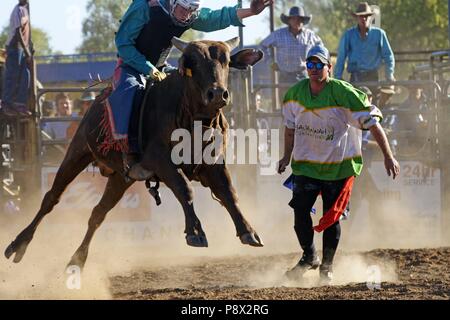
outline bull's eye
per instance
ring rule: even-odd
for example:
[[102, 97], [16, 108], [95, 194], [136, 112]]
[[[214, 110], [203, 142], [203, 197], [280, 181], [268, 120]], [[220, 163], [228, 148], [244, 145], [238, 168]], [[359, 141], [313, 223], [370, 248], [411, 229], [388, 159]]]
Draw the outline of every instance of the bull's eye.
[[220, 63], [224, 65], [227, 64], [227, 57], [224, 53], [220, 55], [219, 59]]
[[189, 56], [185, 56], [184, 59], [184, 67], [187, 68], [193, 69], [196, 65], [196, 61], [190, 57]]

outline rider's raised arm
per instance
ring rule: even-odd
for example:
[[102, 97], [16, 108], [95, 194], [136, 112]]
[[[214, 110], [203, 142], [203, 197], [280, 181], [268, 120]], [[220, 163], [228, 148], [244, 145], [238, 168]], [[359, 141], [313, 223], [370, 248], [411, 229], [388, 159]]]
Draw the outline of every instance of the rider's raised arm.
[[115, 37], [115, 41], [118, 52], [120, 58], [122, 58], [124, 63], [144, 74], [148, 75], [154, 67], [135, 47], [136, 41], [144, 25], [148, 23], [150, 18], [147, 2], [134, 2], [129, 8], [123, 17], [120, 25]]
[[224, 7], [218, 10], [213, 10], [208, 8], [204, 8], [200, 9], [199, 15], [197, 19], [192, 23], [192, 28], [199, 31], [210, 32], [224, 29], [230, 26], [244, 26], [238, 16], [237, 13], [238, 7]]

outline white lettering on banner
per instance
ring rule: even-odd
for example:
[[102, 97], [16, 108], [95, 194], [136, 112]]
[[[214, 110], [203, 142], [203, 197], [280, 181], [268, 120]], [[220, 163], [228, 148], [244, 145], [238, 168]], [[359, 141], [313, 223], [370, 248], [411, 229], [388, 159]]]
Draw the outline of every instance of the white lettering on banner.
[[[61, 198], [60, 207], [64, 209], [88, 209], [90, 210], [96, 206], [99, 202], [102, 196], [102, 194], [97, 191], [93, 183], [87, 182], [80, 182], [70, 185]], [[121, 199], [120, 203], [120, 207], [124, 209], [134, 209], [139, 208], [140, 204], [140, 198], [139, 194], [133, 193], [128, 193]]]
[[401, 167], [400, 175], [394, 180], [387, 177], [383, 162], [379, 161], [374, 161], [368, 169], [378, 190], [380, 191], [383, 201], [392, 201], [403, 207], [407, 208], [409, 213], [414, 216], [432, 217], [438, 222], [441, 214], [440, 171], [438, 168], [432, 168], [419, 161], [403, 161], [400, 163]]
[[101, 195], [97, 193], [96, 189], [91, 182], [80, 182], [70, 185], [61, 198], [60, 207], [64, 209], [91, 209], [97, 205], [101, 198]]
[[[54, 209], [64, 217], [71, 215], [78, 215], [80, 210], [91, 212], [95, 206], [99, 203], [103, 195], [107, 181], [107, 179], [101, 176], [97, 168], [92, 172], [84, 171], [78, 175], [74, 181], [70, 184], [62, 195], [59, 205]], [[108, 216], [108, 222], [115, 222], [146, 221], [150, 220], [151, 202], [150, 196], [144, 184], [133, 184], [126, 192], [118, 204], [113, 208]], [[42, 178], [42, 187], [41, 185], [42, 197], [51, 188], [57, 172], [58, 168], [54, 167], [44, 167], [41, 172]], [[66, 221], [59, 221], [64, 223]]]
[[109, 242], [113, 242], [118, 241], [119, 243], [128, 242], [147, 242], [158, 243], [182, 234], [182, 226], [177, 230], [174, 228], [163, 226], [155, 226], [155, 224], [138, 223], [140, 224], [130, 223], [126, 224], [120, 223], [122, 224], [110, 224], [99, 230], [97, 236]]
[[120, 203], [121, 208], [127, 209], [127, 208], [131, 209], [135, 209], [139, 208], [140, 204], [140, 195], [136, 193], [132, 193], [128, 194], [125, 194]]

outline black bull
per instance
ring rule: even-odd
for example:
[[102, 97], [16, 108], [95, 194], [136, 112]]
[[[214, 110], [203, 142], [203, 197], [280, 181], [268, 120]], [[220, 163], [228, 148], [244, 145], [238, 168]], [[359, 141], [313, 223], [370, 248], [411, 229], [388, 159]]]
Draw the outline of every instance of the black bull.
[[[262, 57], [262, 52], [248, 49], [230, 56], [230, 51], [237, 46], [239, 39], [235, 38], [226, 42], [200, 41], [185, 43], [174, 37], [173, 44], [184, 53], [179, 62], [179, 72], [171, 73], [166, 79], [147, 88], [147, 97], [143, 115], [144, 123], [142, 137], [146, 143], [140, 172], [154, 172], [158, 179], [166, 184], [172, 191], [182, 206], [185, 216], [185, 229], [187, 245], [199, 247], [207, 247], [207, 239], [194, 209], [192, 185], [190, 181], [195, 180], [200, 181], [202, 185], [209, 188], [230, 214], [241, 242], [256, 247], [263, 246], [262, 242], [257, 234], [243, 216], [227, 167], [224, 163], [194, 165], [188, 164], [175, 165], [171, 158], [171, 151], [174, 144], [171, 140], [171, 135], [174, 130], [181, 128], [192, 131], [194, 121], [200, 121], [207, 126], [217, 126], [226, 131], [227, 124], [221, 109], [229, 102], [229, 94], [227, 90], [229, 67], [241, 69], [258, 62]], [[99, 203], [94, 208], [89, 220], [87, 232], [80, 246], [73, 256], [69, 265], [76, 265], [83, 268], [87, 258], [89, 245], [96, 230], [104, 220], [106, 215], [119, 201], [127, 189], [136, 181], [125, 178], [122, 154], [113, 150], [105, 155], [99, 151], [99, 138], [102, 134], [99, 126], [104, 112], [104, 104], [96, 100], [83, 119], [69, 147], [51, 188], [44, 197], [37, 215], [7, 248], [4, 255], [9, 259], [15, 253], [14, 262], [20, 262], [40, 222], [56, 205], [67, 186], [92, 162], [96, 161], [104, 172], [108, 172], [108, 181], [103, 195]]]

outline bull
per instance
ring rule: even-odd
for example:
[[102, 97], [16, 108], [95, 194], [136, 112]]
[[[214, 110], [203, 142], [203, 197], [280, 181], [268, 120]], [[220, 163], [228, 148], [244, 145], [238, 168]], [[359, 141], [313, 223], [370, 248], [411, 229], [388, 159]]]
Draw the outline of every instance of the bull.
[[66, 188], [90, 163], [96, 162], [108, 180], [101, 200], [93, 209], [88, 225], [88, 229], [81, 244], [74, 254], [69, 264], [83, 268], [87, 259], [90, 242], [108, 213], [120, 200], [128, 188], [138, 180], [146, 180], [151, 179], [161, 181], [173, 192], [183, 209], [185, 217], [185, 231], [187, 244], [195, 247], [208, 247], [207, 238], [194, 209], [193, 192], [191, 181], [195, 180], [208, 187], [229, 213], [234, 223], [237, 235], [243, 244], [258, 247], [264, 246], [261, 239], [244, 217], [238, 203], [238, 199], [225, 163], [219, 162], [208, 164], [183, 163], [176, 165], [171, 158], [171, 151], [174, 146], [171, 135], [174, 130], [181, 129], [192, 131], [194, 121], [200, 121], [204, 126], [220, 128], [225, 135], [227, 124], [221, 109], [229, 103], [230, 97], [227, 89], [229, 68], [243, 69], [258, 62], [262, 57], [262, 52], [258, 50], [246, 49], [231, 55], [231, 51], [238, 46], [239, 38], [235, 38], [225, 42], [203, 41], [184, 42], [176, 37], [171, 43], [183, 53], [179, 61], [179, 72], [170, 73], [164, 81], [147, 86], [142, 113], [144, 123], [142, 127], [143, 155], [142, 161], [127, 174], [124, 169], [122, 153], [113, 150], [107, 153], [101, 152], [99, 146], [102, 141], [102, 130], [99, 124], [105, 116], [103, 100], [98, 97], [84, 117], [67, 151], [50, 190], [45, 194], [38, 212], [32, 221], [4, 251], [7, 259], [14, 255], [13, 261], [17, 263], [21, 261], [38, 226], [45, 216], [51, 212]]

